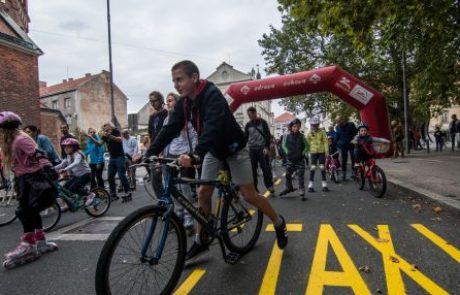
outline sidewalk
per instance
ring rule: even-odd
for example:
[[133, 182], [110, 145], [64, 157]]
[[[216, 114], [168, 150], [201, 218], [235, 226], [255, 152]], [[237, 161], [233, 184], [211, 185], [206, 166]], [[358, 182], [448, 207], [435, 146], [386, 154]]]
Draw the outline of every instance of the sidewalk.
[[412, 151], [409, 155], [404, 158], [378, 160], [378, 165], [382, 167], [386, 175], [389, 182], [401, 187], [460, 210], [460, 151], [451, 152], [449, 148], [449, 151], [437, 152], [432, 151], [428, 154], [425, 150]]

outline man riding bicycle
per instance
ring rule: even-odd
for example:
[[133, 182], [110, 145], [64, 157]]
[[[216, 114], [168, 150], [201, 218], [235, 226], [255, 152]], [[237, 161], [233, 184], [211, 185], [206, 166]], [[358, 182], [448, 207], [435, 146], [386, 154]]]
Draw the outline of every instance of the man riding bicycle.
[[[224, 97], [218, 88], [211, 82], [200, 79], [198, 67], [192, 61], [181, 61], [171, 68], [174, 87], [181, 96], [169, 118], [168, 123], [162, 129], [146, 153], [146, 157], [159, 154], [180, 132], [190, 121], [198, 134], [198, 143], [193, 153], [181, 155], [179, 159], [180, 166], [189, 167], [202, 164], [201, 179], [216, 179], [219, 171], [223, 169], [225, 161], [228, 165], [232, 176], [232, 180], [239, 188], [246, 201], [258, 208], [271, 219], [275, 226], [278, 245], [281, 249], [285, 248], [288, 242], [286, 226], [284, 218], [276, 213], [266, 198], [258, 194], [253, 183], [251, 167], [244, 134], [232, 114]], [[198, 194], [199, 206], [205, 215], [209, 215], [211, 211], [211, 197], [215, 187], [207, 185], [201, 185]], [[190, 259], [208, 249], [200, 239], [200, 226], [198, 226], [195, 241], [187, 253], [186, 259]]]

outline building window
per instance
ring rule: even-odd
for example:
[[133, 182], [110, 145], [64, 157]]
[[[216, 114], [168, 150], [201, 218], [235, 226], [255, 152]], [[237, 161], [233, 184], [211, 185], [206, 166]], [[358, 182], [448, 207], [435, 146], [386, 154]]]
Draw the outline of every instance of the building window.
[[66, 115], [65, 118], [68, 125], [69, 123], [69, 126], [72, 122], [72, 115]]
[[222, 79], [225, 80], [229, 79], [228, 78], [228, 72], [227, 71], [223, 71], [221, 75], [222, 75]]
[[448, 121], [448, 110], [443, 110], [441, 117], [441, 122], [443, 123], [447, 123]]
[[70, 98], [65, 98], [64, 101], [64, 108], [70, 108], [71, 104], [71, 102]]
[[52, 109], [58, 109], [58, 102], [59, 101], [56, 100], [52, 101]]

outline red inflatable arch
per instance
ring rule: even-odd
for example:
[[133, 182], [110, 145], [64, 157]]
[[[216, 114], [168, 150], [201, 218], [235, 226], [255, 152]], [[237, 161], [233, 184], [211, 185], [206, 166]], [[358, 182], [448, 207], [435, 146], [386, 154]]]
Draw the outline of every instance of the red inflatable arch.
[[360, 111], [361, 120], [368, 123], [370, 132], [372, 136], [385, 138], [391, 141], [388, 112], [384, 96], [380, 93], [362, 82], [344, 70], [337, 66], [329, 66], [299, 73], [245, 82], [231, 84], [225, 95], [232, 111], [234, 111], [243, 103], [260, 101], [312, 93], [323, 92], [327, 91], [336, 95], [346, 102]]

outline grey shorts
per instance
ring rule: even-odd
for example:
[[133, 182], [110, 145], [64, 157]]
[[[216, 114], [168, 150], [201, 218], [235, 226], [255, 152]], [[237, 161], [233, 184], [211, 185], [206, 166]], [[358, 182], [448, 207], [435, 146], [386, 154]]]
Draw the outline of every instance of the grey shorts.
[[[248, 149], [244, 148], [233, 155], [228, 157], [226, 160], [230, 169], [231, 176], [232, 178], [232, 182], [237, 185], [241, 185], [253, 183], [252, 173], [251, 166]], [[205, 155], [202, 166], [201, 180], [213, 180], [217, 179], [218, 172], [224, 168], [224, 162], [215, 157], [209, 152]]]

